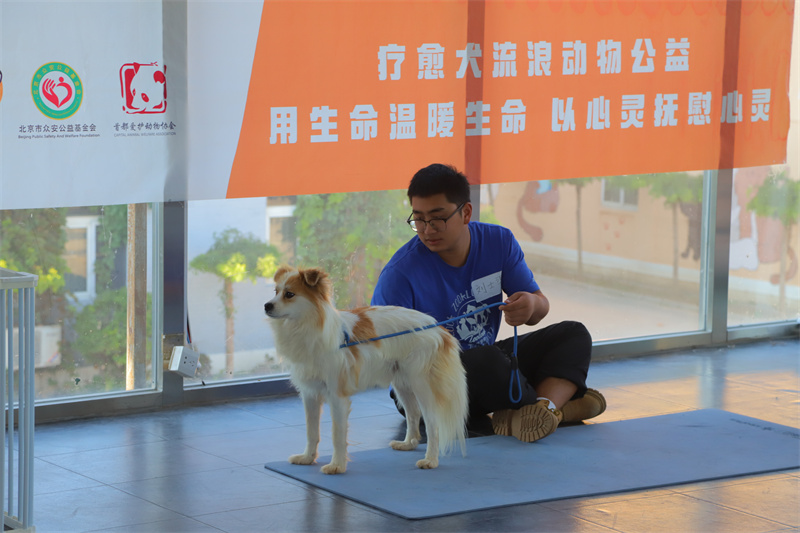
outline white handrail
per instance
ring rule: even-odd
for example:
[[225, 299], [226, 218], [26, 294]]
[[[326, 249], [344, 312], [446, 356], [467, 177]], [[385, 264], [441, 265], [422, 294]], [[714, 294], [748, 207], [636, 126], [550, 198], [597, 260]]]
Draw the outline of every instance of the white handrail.
[[[0, 500], [3, 504], [3, 526], [35, 532], [33, 524], [33, 481], [35, 404], [34, 393], [34, 339], [35, 317], [35, 288], [38, 282], [38, 276], [0, 268], [0, 400], [3, 404], [3, 423], [4, 435], [0, 445]], [[14, 340], [15, 316], [18, 333], [17, 343], [19, 358], [15, 395], [15, 350]], [[16, 420], [19, 452], [15, 461], [14, 447], [15, 433], [15, 407], [17, 414]], [[13, 508], [16, 499], [16, 514]]]

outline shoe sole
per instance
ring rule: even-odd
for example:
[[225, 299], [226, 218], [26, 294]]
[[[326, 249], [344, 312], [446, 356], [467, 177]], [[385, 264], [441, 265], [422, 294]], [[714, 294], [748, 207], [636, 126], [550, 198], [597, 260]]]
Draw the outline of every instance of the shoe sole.
[[492, 426], [495, 434], [503, 436], [511, 436], [511, 421], [515, 410], [507, 410], [496, 411], [492, 415]]
[[557, 428], [559, 421], [557, 416], [541, 403], [524, 406], [518, 410], [505, 410], [494, 413], [492, 419], [493, 428], [496, 435], [512, 436], [523, 442], [533, 442], [552, 434]]

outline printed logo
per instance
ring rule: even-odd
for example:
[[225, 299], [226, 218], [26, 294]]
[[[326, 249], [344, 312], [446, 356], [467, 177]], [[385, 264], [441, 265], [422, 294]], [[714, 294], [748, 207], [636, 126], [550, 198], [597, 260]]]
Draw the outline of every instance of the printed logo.
[[[490, 344], [495, 335], [494, 326], [489, 322], [490, 312], [487, 310], [461, 319], [456, 322], [454, 330], [450, 332], [462, 342], [472, 347], [481, 345]], [[475, 300], [471, 300], [462, 304], [457, 311], [456, 316], [466, 315], [471, 313], [483, 306], [475, 304]]]
[[2, 77], [2, 71], [0, 71], [0, 101], [2, 101], [3, 92]]
[[70, 66], [59, 62], [51, 62], [40, 67], [33, 76], [31, 88], [32, 97], [38, 109], [47, 117], [58, 120], [69, 118], [77, 112], [82, 102], [83, 94], [83, 87], [80, 77]]
[[160, 68], [157, 63], [142, 64], [133, 62], [123, 65], [120, 69], [120, 79], [123, 101], [123, 110], [130, 114], [141, 114], [164, 113], [167, 105], [166, 66]]

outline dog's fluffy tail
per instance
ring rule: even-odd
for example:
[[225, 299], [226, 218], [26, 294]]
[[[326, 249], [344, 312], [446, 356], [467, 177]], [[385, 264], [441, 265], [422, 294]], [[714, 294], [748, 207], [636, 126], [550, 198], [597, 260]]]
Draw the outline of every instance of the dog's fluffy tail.
[[440, 452], [446, 455], [454, 446], [457, 441], [460, 446], [462, 455], [466, 455], [466, 424], [468, 413], [468, 395], [466, 373], [460, 358], [460, 351], [458, 343], [446, 330], [437, 328], [441, 333], [442, 341], [434, 358], [427, 378], [435, 398], [436, 419], [438, 427]]

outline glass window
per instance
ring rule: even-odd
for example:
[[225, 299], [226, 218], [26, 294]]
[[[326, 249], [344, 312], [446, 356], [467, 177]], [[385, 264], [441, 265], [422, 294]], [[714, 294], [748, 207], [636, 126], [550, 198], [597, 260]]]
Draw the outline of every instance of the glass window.
[[[284, 263], [296, 266], [320, 266], [332, 277], [337, 308], [348, 308], [368, 304], [380, 270], [397, 248], [415, 235], [404, 222], [410, 211], [403, 191], [375, 191], [367, 192], [216, 201], [189, 202], [189, 244], [188, 309], [193, 348], [200, 354], [200, 366], [194, 379], [186, 380], [189, 384], [283, 374], [286, 369], [276, 351], [262, 305], [274, 295], [273, 274], [277, 265]], [[239, 276], [232, 275], [234, 271], [247, 273]], [[242, 268], [229, 268], [233, 264], [239, 264]], [[259, 268], [259, 263], [272, 268]]]
[[[705, 318], [701, 313], [701, 234], [703, 182], [702, 172], [678, 173], [539, 181], [500, 184], [493, 195], [482, 195], [482, 201], [495, 202], [487, 208], [501, 224], [512, 229], [543, 292], [551, 301], [551, 310], [543, 325], [565, 320], [577, 320], [585, 323], [596, 341], [668, 334], [703, 330]], [[514, 330], [508, 328], [500, 336], [511, 336]]]
[[[0, 211], [0, 266], [37, 275], [35, 333], [36, 399], [47, 399], [153, 388], [151, 298], [146, 289], [148, 279], [135, 279], [127, 274], [128, 224], [128, 205], [98, 207]], [[139, 215], [143, 217], [139, 261], [149, 266], [152, 224], [146, 209], [139, 208]], [[127, 327], [134, 322], [143, 334], [128, 355]], [[144, 284], [134, 311], [133, 322], [128, 317], [129, 290]]]
[[65, 234], [66, 239], [64, 256], [68, 269], [64, 276], [67, 291], [80, 301], [85, 303], [91, 300], [95, 295], [96, 280], [94, 273], [96, 254], [96, 231], [98, 219], [98, 215], [82, 215], [72, 214], [75, 210], [67, 210]]
[[616, 183], [612, 180], [602, 179], [603, 191], [603, 204], [607, 207], [623, 209], [628, 208], [636, 208], [638, 204], [638, 188], [621, 183]]
[[800, 223], [800, 177], [790, 175], [791, 167], [784, 165], [736, 169], [733, 174], [730, 245], [728, 324], [734, 326], [800, 319], [800, 274], [798, 267], [798, 227]]

